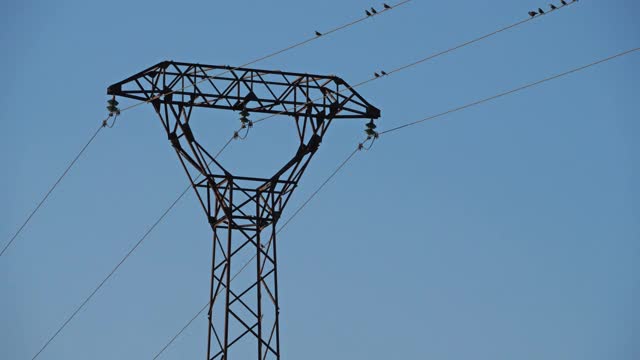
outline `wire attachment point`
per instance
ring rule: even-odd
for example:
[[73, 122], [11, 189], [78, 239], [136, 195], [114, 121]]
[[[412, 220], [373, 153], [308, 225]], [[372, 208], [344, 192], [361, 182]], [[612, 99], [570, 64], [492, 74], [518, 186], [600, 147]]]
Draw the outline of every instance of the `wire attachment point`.
[[[244, 123], [238, 130], [234, 131], [233, 138], [233, 139], [238, 140], [236, 139], [244, 140], [246, 139], [248, 135], [250, 130], [252, 127], [252, 123], [250, 123], [246, 125]], [[244, 134], [242, 135], [239, 133], [244, 129], [245, 129]]]
[[[244, 140], [248, 136], [250, 129], [253, 127], [254, 123], [247, 117], [250, 115], [249, 111], [245, 108], [243, 108], [240, 112], [241, 117], [240, 118], [241, 124], [240, 129], [234, 132], [233, 139], [239, 139]], [[244, 129], [246, 129], [243, 136], [240, 135], [240, 131]]]
[[376, 131], [374, 130], [378, 127], [375, 124], [373, 119], [371, 119], [369, 123], [366, 124], [366, 127], [365, 132], [367, 135], [367, 139], [376, 139], [379, 137], [379, 133]]
[[115, 94], [111, 99], [107, 101], [108, 104], [106, 108], [109, 112], [109, 116], [116, 116], [120, 115], [121, 110], [118, 107], [119, 103], [115, 98]]
[[[114, 124], [115, 125], [118, 115], [118, 114], [115, 115], [109, 114], [107, 118], [103, 120], [102, 125], [102, 127], [113, 128]], [[113, 118], [113, 120], [110, 125], [109, 123], [109, 119], [110, 119]]]
[[366, 151], [370, 150], [373, 146], [377, 137], [367, 137], [364, 142], [359, 143], [358, 148], [359, 151], [365, 150]]
[[249, 114], [250, 115], [249, 111], [245, 108], [243, 108], [240, 112], [241, 117], [240, 118], [241, 123], [243, 128], [246, 127], [252, 127], [253, 125], [252, 121], [248, 119]]

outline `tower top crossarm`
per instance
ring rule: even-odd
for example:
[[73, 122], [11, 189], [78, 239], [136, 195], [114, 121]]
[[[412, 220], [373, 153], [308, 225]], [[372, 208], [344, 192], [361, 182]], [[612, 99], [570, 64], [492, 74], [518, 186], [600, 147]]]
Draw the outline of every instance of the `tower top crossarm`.
[[244, 110], [257, 113], [291, 116], [298, 116], [302, 115], [313, 118], [352, 119], [376, 119], [380, 117], [380, 110], [369, 103], [343, 80], [335, 75], [323, 75], [243, 68], [236, 68], [229, 66], [207, 65], [169, 61], [163, 61], [124, 80], [109, 86], [108, 94], [157, 104], [165, 104], [239, 111]]

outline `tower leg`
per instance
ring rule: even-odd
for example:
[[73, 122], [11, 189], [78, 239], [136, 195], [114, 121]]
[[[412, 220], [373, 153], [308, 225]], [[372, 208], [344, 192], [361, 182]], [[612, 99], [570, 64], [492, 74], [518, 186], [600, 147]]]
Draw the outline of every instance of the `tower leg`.
[[[261, 189], [268, 179], [260, 179], [258, 188], [250, 189], [240, 186], [232, 179], [228, 179], [215, 191], [225, 197], [218, 200], [220, 220], [212, 220], [213, 236], [213, 255], [211, 276], [210, 299], [208, 317], [209, 321], [207, 355], [207, 359], [254, 358], [256, 353], [247, 349], [257, 349], [258, 360], [280, 360], [279, 309], [277, 287], [277, 269], [275, 223], [273, 216], [273, 206], [278, 202], [275, 188]], [[248, 209], [254, 209], [255, 213], [248, 214]], [[253, 342], [255, 346], [245, 346]], [[255, 271], [244, 271], [253, 268]]]

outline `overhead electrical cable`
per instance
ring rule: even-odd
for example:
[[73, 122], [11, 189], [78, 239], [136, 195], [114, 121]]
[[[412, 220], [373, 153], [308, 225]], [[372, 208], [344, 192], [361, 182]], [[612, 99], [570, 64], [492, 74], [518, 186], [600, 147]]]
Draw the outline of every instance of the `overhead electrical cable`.
[[10, 246], [42, 206], [52, 193], [66, 176], [77, 161], [94, 140], [103, 128], [107, 126], [107, 120], [111, 117], [109, 117], [103, 121], [99, 127], [90, 137], [88, 141], [75, 156], [62, 173], [31, 212], [26, 219], [10, 239], [5, 245], [0, 252], [0, 258], [5, 253]]
[[586, 69], [638, 51], [640, 48], [634, 48], [588, 64], [580, 67], [576, 68], [539, 80], [492, 96], [452, 109], [411, 122], [400, 125], [380, 132], [379, 135], [381, 135], [393, 132], [430, 120], [434, 119], [478, 105], [533, 87]]

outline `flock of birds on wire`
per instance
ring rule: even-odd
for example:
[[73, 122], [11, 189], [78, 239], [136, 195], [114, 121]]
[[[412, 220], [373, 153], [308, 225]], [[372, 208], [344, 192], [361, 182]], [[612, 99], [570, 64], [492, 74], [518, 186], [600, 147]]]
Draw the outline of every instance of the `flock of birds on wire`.
[[[532, 18], [536, 16], [543, 15], [545, 14], [545, 12], [542, 8], [538, 8], [538, 10], [537, 11], [533, 10], [528, 12], [528, 13]], [[557, 10], [558, 8], [559, 7], [553, 4], [549, 4], [550, 9], [549, 11]], [[569, 5], [568, 4], [568, 2], [564, 0], [560, 0], [561, 4], [560, 7]], [[571, 3], [579, 1], [577, 0], [572, 0]]]
[[[567, 1], [569, 0], [560, 0], [561, 5], [559, 6], [554, 5], [553, 3], [549, 4], [550, 10], [547, 11], [552, 11], [556, 10], [560, 7], [566, 6], [569, 4]], [[533, 10], [528, 12], [528, 13], [532, 18], [540, 15], [544, 15], [545, 11], [539, 7], [537, 11]], [[371, 9], [365, 10], [365, 14], [369, 17], [376, 15], [379, 12], [373, 7], [369, 8]], [[374, 72], [375, 79], [389, 74], [384, 71], [378, 72]], [[385, 10], [389, 10], [393, 7], [383, 2], [383, 6]], [[319, 37], [323, 35], [322, 33], [316, 30], [315, 35]], [[577, 0], [571, 0], [570, 3], [579, 1]]]
[[[376, 15], [379, 12], [373, 7], [372, 6], [369, 10], [365, 10], [365, 14], [369, 17]], [[388, 10], [392, 8], [392, 6], [387, 4], [388, 3], [383, 3], [384, 10]], [[316, 30], [315, 33], [316, 36], [321, 36], [324, 35], [320, 32]]]

